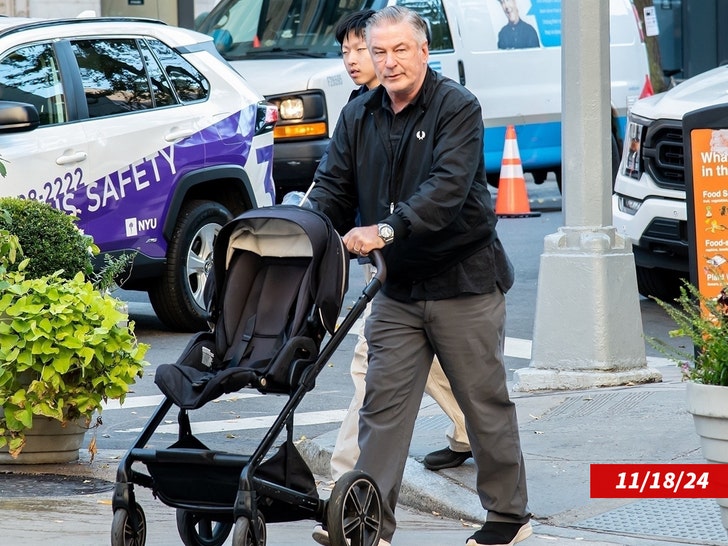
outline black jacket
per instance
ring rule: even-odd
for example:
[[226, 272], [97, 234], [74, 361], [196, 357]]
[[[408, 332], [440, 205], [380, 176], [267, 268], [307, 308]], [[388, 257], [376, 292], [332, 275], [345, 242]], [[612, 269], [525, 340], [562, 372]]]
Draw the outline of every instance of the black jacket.
[[400, 143], [394, 150], [390, 137], [393, 117], [386, 92], [382, 86], [351, 101], [343, 109], [330, 144], [326, 163], [319, 167], [315, 175], [316, 184], [310, 196], [313, 203], [330, 217], [341, 234], [352, 228], [357, 208], [362, 226], [386, 222], [395, 228], [395, 242], [383, 249], [389, 278], [394, 282], [418, 282], [442, 273], [496, 240], [496, 218], [486, 185], [483, 154], [483, 126], [481, 108], [476, 98], [464, 87], [429, 69], [424, 84], [416, 100], [396, 117], [404, 126]]

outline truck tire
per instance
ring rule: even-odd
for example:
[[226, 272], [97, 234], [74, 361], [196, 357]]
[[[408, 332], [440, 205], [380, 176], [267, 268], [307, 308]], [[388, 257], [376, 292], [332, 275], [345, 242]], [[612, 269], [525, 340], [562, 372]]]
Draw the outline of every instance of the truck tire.
[[194, 200], [186, 203], [181, 210], [169, 245], [164, 273], [148, 290], [150, 301], [159, 319], [172, 330], [194, 332], [206, 329], [206, 311], [203, 296], [212, 259], [212, 252], [217, 234], [223, 225], [232, 219], [230, 211], [222, 205], [214, 201]]
[[661, 268], [649, 268], [636, 266], [637, 282], [639, 293], [646, 297], [653, 297], [664, 301], [670, 303], [679, 296], [682, 283], [683, 276], [680, 272]]

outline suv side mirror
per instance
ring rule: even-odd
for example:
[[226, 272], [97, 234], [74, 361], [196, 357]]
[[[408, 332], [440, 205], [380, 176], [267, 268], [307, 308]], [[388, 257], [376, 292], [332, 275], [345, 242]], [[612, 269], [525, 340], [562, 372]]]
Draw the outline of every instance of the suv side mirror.
[[0, 132], [5, 133], [30, 131], [38, 127], [40, 123], [38, 111], [33, 105], [26, 103], [7, 101], [0, 101]]

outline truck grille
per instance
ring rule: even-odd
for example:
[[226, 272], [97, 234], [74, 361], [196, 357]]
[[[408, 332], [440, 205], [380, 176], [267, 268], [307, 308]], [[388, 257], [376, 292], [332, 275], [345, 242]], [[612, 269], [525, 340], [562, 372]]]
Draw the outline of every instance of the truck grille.
[[642, 152], [646, 170], [657, 185], [661, 188], [685, 191], [684, 160], [682, 126], [679, 121], [668, 121], [660, 120], [647, 128], [645, 140], [642, 147]]

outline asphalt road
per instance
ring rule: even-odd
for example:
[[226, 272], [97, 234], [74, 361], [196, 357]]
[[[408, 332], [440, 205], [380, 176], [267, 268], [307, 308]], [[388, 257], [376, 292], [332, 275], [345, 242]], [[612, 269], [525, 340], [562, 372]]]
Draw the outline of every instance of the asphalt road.
[[[507, 321], [506, 364], [510, 380], [514, 370], [528, 366], [538, 284], [539, 262], [545, 236], [556, 232], [563, 224], [561, 196], [553, 179], [541, 185], [527, 184], [532, 211], [541, 215], [527, 218], [499, 218], [498, 230], [516, 270], [516, 281], [507, 298]], [[175, 362], [191, 335], [168, 331], [156, 317], [144, 293], [120, 291], [115, 295], [129, 301], [130, 319], [134, 321], [137, 335], [141, 341], [151, 346], [147, 356], [151, 365], [121, 407], [112, 402], [103, 412], [103, 424], [96, 432], [99, 449], [125, 450], [129, 448], [161, 399], [161, 395], [152, 378], [158, 364]], [[282, 397], [247, 391], [233, 394], [193, 412], [193, 427], [198, 431], [205, 431], [201, 437], [211, 448], [237, 451], [254, 449], [285, 401]], [[356, 338], [354, 328], [319, 375], [316, 389], [306, 396], [296, 411], [295, 437], [315, 436], [337, 428], [351, 399], [353, 389], [349, 374], [349, 365]], [[643, 298], [641, 304], [645, 335], [666, 338], [672, 323], [654, 303]], [[345, 301], [345, 313], [357, 299], [363, 286], [362, 268], [352, 264], [348, 291]], [[174, 442], [177, 430], [175, 415], [171, 415], [159, 429], [160, 435], [153, 440], [157, 445]], [[655, 356], [655, 351], [648, 346], [647, 353]]]

